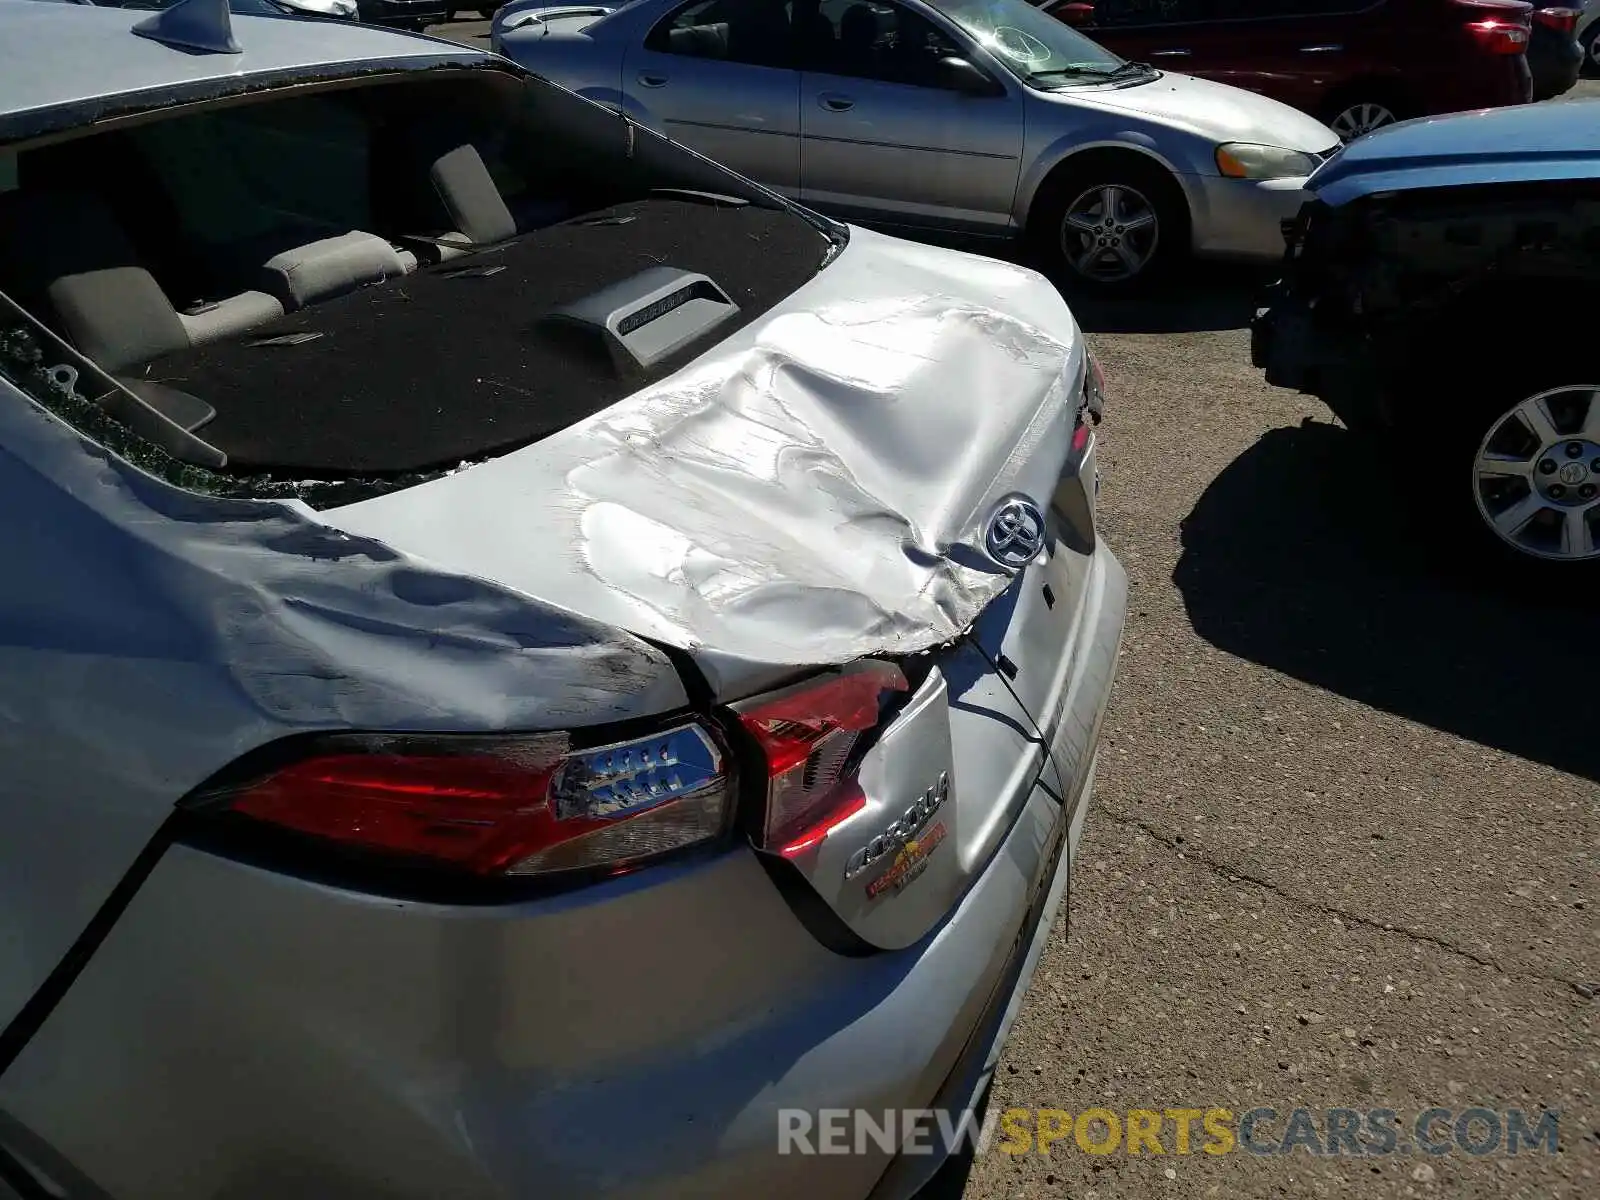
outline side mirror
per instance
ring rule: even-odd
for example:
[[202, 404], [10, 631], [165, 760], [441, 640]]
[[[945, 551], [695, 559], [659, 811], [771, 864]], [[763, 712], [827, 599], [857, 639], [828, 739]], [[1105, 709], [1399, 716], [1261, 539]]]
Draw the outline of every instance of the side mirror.
[[995, 96], [1003, 94], [1004, 89], [988, 75], [965, 58], [950, 56], [939, 60], [940, 79], [944, 86], [969, 96]]
[[1094, 8], [1093, 3], [1069, 2], [1050, 9], [1051, 14], [1069, 26], [1084, 27], [1093, 24]]

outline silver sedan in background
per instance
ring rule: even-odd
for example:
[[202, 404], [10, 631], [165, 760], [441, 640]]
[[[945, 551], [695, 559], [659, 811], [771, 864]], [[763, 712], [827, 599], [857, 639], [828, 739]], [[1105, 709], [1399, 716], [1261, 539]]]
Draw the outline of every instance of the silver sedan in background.
[[812, 207], [859, 223], [1005, 237], [1026, 234], [1049, 262], [1090, 283], [1120, 286], [1144, 279], [1185, 254], [1272, 260], [1283, 252], [1280, 222], [1299, 211], [1305, 177], [1340, 144], [1334, 132], [1309, 116], [1256, 94], [1123, 60], [1022, 0], [641, 0], [619, 7], [560, 7], [523, 0], [500, 9], [491, 34], [493, 48], [544, 76], [609, 106]]

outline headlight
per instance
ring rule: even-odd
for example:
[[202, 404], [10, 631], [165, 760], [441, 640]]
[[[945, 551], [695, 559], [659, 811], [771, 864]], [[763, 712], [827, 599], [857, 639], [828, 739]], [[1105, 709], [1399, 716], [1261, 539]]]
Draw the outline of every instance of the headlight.
[[1216, 149], [1216, 162], [1221, 174], [1230, 178], [1256, 180], [1265, 180], [1306, 176], [1312, 173], [1318, 164], [1317, 159], [1309, 154], [1275, 146], [1244, 143], [1226, 143]]

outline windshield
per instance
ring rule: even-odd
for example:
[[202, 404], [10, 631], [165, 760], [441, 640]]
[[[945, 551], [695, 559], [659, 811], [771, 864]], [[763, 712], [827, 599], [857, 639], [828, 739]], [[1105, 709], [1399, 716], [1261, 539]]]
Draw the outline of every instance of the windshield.
[[1130, 73], [1124, 60], [1024, 0], [931, 0], [932, 5], [962, 28], [1027, 85], [1052, 89]]

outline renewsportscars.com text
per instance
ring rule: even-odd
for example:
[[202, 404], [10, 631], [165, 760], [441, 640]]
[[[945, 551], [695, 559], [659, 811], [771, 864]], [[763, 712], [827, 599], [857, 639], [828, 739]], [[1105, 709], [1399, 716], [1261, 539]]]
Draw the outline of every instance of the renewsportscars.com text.
[[1271, 1156], [1298, 1152], [1312, 1155], [1362, 1157], [1408, 1154], [1516, 1155], [1522, 1153], [1556, 1154], [1559, 1142], [1559, 1113], [1547, 1110], [1432, 1107], [1409, 1117], [1385, 1108], [1277, 1109], [1259, 1106], [1241, 1112], [1217, 1107], [1135, 1108], [1117, 1111], [1097, 1106], [1075, 1112], [1056, 1108], [1011, 1108], [984, 1114], [918, 1109], [878, 1110], [778, 1110], [778, 1149], [781, 1154], [832, 1155], [877, 1153], [946, 1154], [968, 1149], [980, 1155], [996, 1151], [1011, 1155], [1064, 1153], [1149, 1155], [1236, 1154]]

